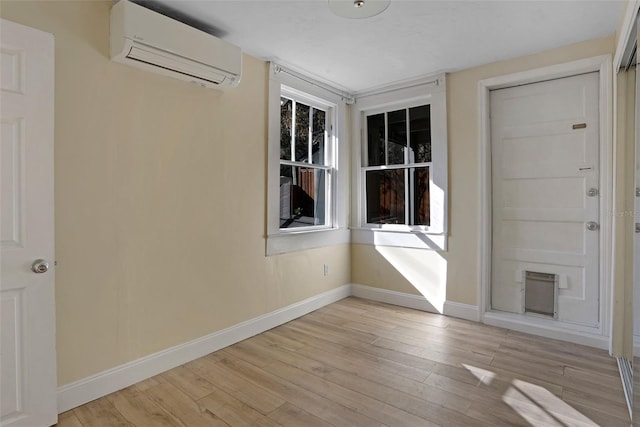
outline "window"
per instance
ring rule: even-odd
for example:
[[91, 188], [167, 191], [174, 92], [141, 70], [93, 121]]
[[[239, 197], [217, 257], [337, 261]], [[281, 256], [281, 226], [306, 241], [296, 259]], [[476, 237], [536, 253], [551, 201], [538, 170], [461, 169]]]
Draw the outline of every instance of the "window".
[[344, 163], [346, 156], [346, 148], [340, 141], [344, 131], [346, 116], [345, 98], [349, 96], [312, 79], [271, 63], [269, 89], [269, 138], [267, 210], [267, 255], [350, 242], [346, 219], [347, 197], [346, 189], [348, 177]]
[[361, 170], [354, 189], [359, 193], [358, 215], [352, 236], [354, 242], [371, 244], [439, 249], [446, 249], [447, 152], [446, 137], [446, 116], [444, 76], [434, 79], [415, 82], [404, 87], [384, 90], [360, 96], [356, 104], [359, 120], [356, 131], [360, 138], [356, 140], [357, 152], [355, 167]]
[[331, 225], [331, 178], [333, 170], [330, 152], [332, 151], [328, 145], [328, 132], [331, 128], [330, 120], [333, 109], [298, 100], [285, 89], [280, 99], [280, 210], [279, 227], [283, 229]]
[[389, 224], [430, 225], [429, 180], [429, 171], [431, 160], [430, 104], [369, 115], [365, 121], [367, 142], [364, 146], [366, 163], [365, 172], [366, 224]]

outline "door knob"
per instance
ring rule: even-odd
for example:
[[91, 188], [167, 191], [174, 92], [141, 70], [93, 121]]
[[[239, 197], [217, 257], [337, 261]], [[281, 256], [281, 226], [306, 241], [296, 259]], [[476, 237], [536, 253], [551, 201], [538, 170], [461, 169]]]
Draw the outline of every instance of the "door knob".
[[587, 222], [586, 225], [587, 230], [591, 231], [595, 231], [599, 229], [599, 225], [597, 222], [591, 221], [589, 222]]
[[49, 265], [47, 261], [42, 259], [38, 259], [33, 262], [33, 263], [31, 268], [33, 272], [39, 274], [47, 272], [49, 268]]
[[587, 196], [589, 197], [593, 197], [598, 196], [599, 192], [597, 188], [590, 188], [587, 192]]

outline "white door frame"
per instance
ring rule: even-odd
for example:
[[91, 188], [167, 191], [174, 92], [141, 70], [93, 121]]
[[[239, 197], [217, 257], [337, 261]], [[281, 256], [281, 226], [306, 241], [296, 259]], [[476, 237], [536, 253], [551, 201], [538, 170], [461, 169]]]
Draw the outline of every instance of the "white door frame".
[[609, 340], [611, 323], [609, 303], [612, 283], [613, 250], [612, 237], [613, 187], [614, 181], [612, 163], [613, 156], [612, 129], [612, 60], [610, 54], [595, 57], [482, 80], [478, 84], [479, 136], [480, 140], [479, 167], [479, 271], [478, 294], [479, 321], [489, 324], [495, 315], [490, 314], [492, 217], [490, 95], [491, 90], [571, 76], [589, 72], [599, 72], [600, 146], [600, 285], [600, 302], [601, 324], [595, 335], [602, 335], [593, 339], [586, 334], [580, 333], [563, 335], [561, 330], [549, 326], [531, 327], [519, 324], [521, 330], [603, 348], [610, 346]]

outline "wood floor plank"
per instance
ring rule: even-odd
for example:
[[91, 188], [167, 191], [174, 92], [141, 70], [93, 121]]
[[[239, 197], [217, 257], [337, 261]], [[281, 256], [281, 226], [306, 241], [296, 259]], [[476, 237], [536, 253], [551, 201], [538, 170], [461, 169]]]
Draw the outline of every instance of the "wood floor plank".
[[189, 396], [192, 400], [197, 400], [209, 394], [214, 390], [214, 386], [208, 381], [184, 366], [180, 366], [163, 373], [162, 377]]
[[162, 376], [161, 374], [149, 378], [140, 382], [135, 384], [133, 387], [135, 387], [137, 391], [144, 392], [150, 388], [158, 385], [166, 381]]
[[302, 388], [278, 376], [265, 371], [241, 360], [224, 359], [221, 363], [225, 367], [243, 376], [260, 387], [268, 389], [285, 400], [330, 423], [337, 426], [343, 425], [369, 427], [380, 426], [382, 423], [368, 416], [359, 413], [345, 406], [340, 402], [320, 395]]
[[347, 337], [340, 337], [331, 333], [323, 334], [322, 329], [314, 328], [310, 328], [308, 325], [296, 323], [288, 326], [293, 329], [301, 332], [305, 334], [315, 335], [334, 344], [338, 344], [353, 350], [369, 354], [375, 357], [397, 362], [408, 366], [424, 370], [430, 370], [433, 365], [433, 362], [424, 358], [393, 349], [385, 348], [361, 342], [356, 340], [352, 340]]
[[236, 427], [249, 427], [253, 426], [268, 427], [273, 427], [282, 426], [278, 422], [264, 415], [252, 408], [248, 405], [220, 389], [215, 388], [212, 392], [205, 397], [198, 400], [198, 404], [205, 409], [230, 425]]
[[310, 427], [333, 427], [333, 425], [299, 408], [292, 404], [287, 402], [273, 412], [269, 414], [269, 417], [276, 421], [281, 425], [285, 427], [297, 427], [301, 426]]
[[82, 427], [82, 425], [72, 410], [70, 410], [58, 415], [58, 422], [55, 426], [62, 427]]
[[614, 399], [602, 398], [594, 399], [594, 395], [592, 392], [585, 390], [578, 391], [569, 389], [565, 389], [563, 393], [563, 399], [570, 404], [575, 403], [593, 408], [612, 416], [618, 417], [622, 414], [624, 414], [627, 409], [626, 404], [620, 400], [614, 400], [615, 396], [610, 396]]
[[362, 427], [429, 426], [543, 426], [620, 427], [629, 425], [629, 418], [615, 360], [601, 350], [530, 335], [468, 321], [350, 297], [290, 322], [60, 415], [59, 425], [64, 427], [157, 426], [201, 427], [246, 426]]
[[83, 427], [130, 427], [134, 425], [123, 417], [121, 413], [117, 410], [113, 404], [109, 399], [109, 396], [105, 396], [104, 398], [98, 399], [74, 409], [73, 412]]
[[[468, 409], [469, 401], [442, 390], [436, 390], [420, 382], [367, 366], [361, 371], [356, 367], [349, 360], [318, 349], [311, 349], [305, 353], [304, 348], [292, 351], [275, 346], [271, 350], [278, 360], [352, 390], [393, 405], [412, 413], [430, 411], [433, 418], [437, 418], [438, 406], [463, 413]], [[449, 422], [454, 418], [456, 414], [449, 416]], [[406, 408], [410, 406], [414, 407], [413, 411]], [[425, 419], [432, 419], [428, 415]]]
[[[452, 334], [444, 329], [428, 325], [422, 328], [412, 328], [405, 325], [390, 325], [386, 319], [356, 319], [344, 316], [340, 317], [332, 315], [323, 314], [319, 315], [312, 313], [307, 318], [317, 323], [326, 323], [340, 328], [373, 335], [383, 338], [399, 341], [406, 344], [415, 345], [428, 349], [445, 352], [465, 352], [472, 351], [478, 353], [491, 354], [499, 348], [502, 341], [489, 341], [480, 336], [461, 333]], [[381, 326], [386, 324], [387, 327]]]
[[257, 387], [242, 377], [222, 367], [219, 363], [206, 357], [194, 361], [184, 366], [210, 382], [214, 385], [263, 414], [268, 414], [286, 402], [268, 390]]
[[181, 426], [181, 422], [172, 415], [163, 409], [146, 395], [133, 387], [130, 387], [109, 395], [108, 399], [121, 414], [125, 418], [134, 425], [140, 425], [147, 424], [161, 427], [164, 426], [168, 427]]
[[419, 384], [408, 385], [406, 389], [402, 391], [398, 389], [374, 382], [343, 371], [336, 370], [328, 373], [323, 377], [327, 380], [350, 390], [356, 391], [410, 413], [440, 425], [478, 426], [482, 425], [463, 414], [469, 409], [469, 401], [449, 393]]
[[516, 342], [510, 340], [506, 340], [501, 345], [498, 351], [501, 354], [523, 359], [534, 361], [544, 361], [548, 363], [563, 366], [570, 366], [590, 371], [596, 373], [602, 373], [606, 375], [617, 373], [617, 366], [614, 360], [607, 355], [603, 358], [602, 356], [591, 353], [590, 357], [581, 355], [579, 356], [575, 353], [568, 353], [556, 351], [551, 351], [536, 344], [532, 346], [530, 343]]
[[360, 372], [365, 375], [369, 372], [373, 372], [381, 370], [390, 374], [408, 378], [422, 382], [430, 373], [435, 364], [423, 362], [421, 368], [417, 368], [392, 360], [378, 357], [369, 353], [357, 350], [350, 347], [333, 343], [316, 337], [317, 336], [306, 334], [283, 326], [270, 331], [275, 334], [283, 334], [287, 336], [294, 337], [302, 343], [306, 343], [304, 347], [295, 351], [301, 354], [309, 354], [307, 355], [328, 353], [333, 357], [340, 357], [345, 363], [353, 366], [354, 371]]
[[533, 426], [528, 421], [506, 404], [502, 402], [496, 402], [489, 404], [478, 402], [471, 402], [470, 407], [466, 413], [466, 415], [473, 418], [487, 426], [508, 426], [529, 427]]
[[343, 387], [297, 368], [281, 362], [275, 362], [264, 368], [269, 372], [310, 391], [327, 398], [340, 400], [343, 404], [361, 414], [369, 416], [391, 426], [433, 426], [437, 425], [386, 403], [368, 397], [360, 393]]
[[197, 403], [175, 386], [168, 382], [164, 382], [154, 387], [148, 389], [146, 393], [151, 399], [181, 422], [184, 427], [226, 427], [228, 424], [216, 416], [201, 408]]

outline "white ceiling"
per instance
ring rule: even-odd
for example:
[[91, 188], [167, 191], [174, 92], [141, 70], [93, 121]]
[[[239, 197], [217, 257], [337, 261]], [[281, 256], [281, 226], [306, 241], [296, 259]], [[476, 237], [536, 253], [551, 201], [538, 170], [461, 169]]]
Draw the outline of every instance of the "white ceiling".
[[158, 0], [144, 3], [183, 14], [220, 37], [239, 46], [246, 52], [261, 59], [278, 61], [354, 92], [440, 71], [453, 71], [542, 51], [586, 40], [608, 36], [615, 32], [624, 5], [623, 1], [609, 0], [589, 1], [585, 0], [541, 1], [518, 0], [504, 1], [464, 1], [392, 0], [388, 9], [380, 15], [366, 19], [348, 19], [335, 16], [329, 9], [327, 0], [232, 0], [222, 1]]

